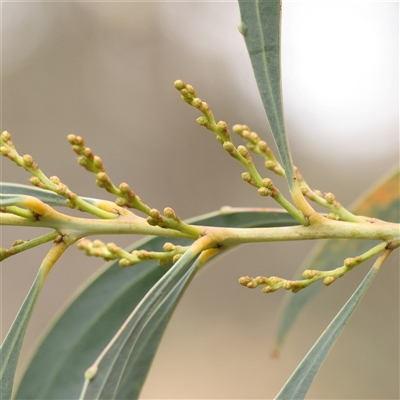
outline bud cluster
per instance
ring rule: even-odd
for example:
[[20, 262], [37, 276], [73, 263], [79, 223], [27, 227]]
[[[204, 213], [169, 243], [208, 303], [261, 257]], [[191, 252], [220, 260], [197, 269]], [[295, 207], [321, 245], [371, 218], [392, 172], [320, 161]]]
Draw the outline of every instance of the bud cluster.
[[167, 243], [163, 246], [164, 252], [158, 252], [143, 250], [135, 250], [131, 252], [127, 252], [113, 243], [105, 243], [99, 240], [92, 241], [82, 237], [77, 244], [78, 248], [85, 251], [86, 255], [103, 258], [106, 261], [115, 260], [119, 260], [119, 265], [122, 267], [132, 266], [149, 260], [158, 260], [158, 264], [161, 266], [165, 266], [169, 263], [175, 263], [189, 247], [173, 245], [172, 243]]

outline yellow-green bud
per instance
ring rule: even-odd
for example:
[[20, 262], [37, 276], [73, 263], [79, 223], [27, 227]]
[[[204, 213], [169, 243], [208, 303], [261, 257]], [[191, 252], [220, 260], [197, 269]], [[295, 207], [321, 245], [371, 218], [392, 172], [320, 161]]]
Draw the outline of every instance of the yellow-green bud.
[[262, 187], [258, 189], [258, 193], [262, 196], [267, 197], [265, 196], [270, 196], [271, 194], [271, 190], [265, 187]]
[[181, 80], [176, 80], [174, 83], [174, 87], [178, 90], [182, 90], [186, 86], [184, 82]]
[[8, 142], [11, 138], [11, 136], [9, 132], [5, 131], [3, 131], [0, 136], [0, 139], [5, 142]]
[[124, 268], [129, 266], [131, 265], [131, 261], [130, 261], [127, 259], [124, 258], [118, 261], [120, 262], [118, 263], [120, 267]]
[[250, 182], [252, 181], [251, 174], [248, 172], [243, 172], [241, 175], [242, 179], [246, 182]]
[[265, 165], [266, 168], [270, 170], [272, 170], [276, 167], [276, 163], [275, 162], [271, 160], [267, 160], [264, 165]]
[[88, 368], [85, 373], [84, 375], [86, 380], [93, 380], [95, 377], [97, 373], [98, 369], [96, 366], [91, 366], [93, 367]]
[[264, 186], [269, 189], [272, 190], [274, 187], [272, 180], [268, 178], [264, 178], [263, 181]]
[[335, 198], [334, 194], [330, 193], [326, 193], [325, 195], [325, 199], [329, 204], [333, 204], [335, 202]]
[[328, 286], [335, 282], [337, 279], [337, 277], [329, 276], [331, 277], [327, 277], [323, 280], [323, 284], [326, 286]]
[[176, 219], [176, 215], [174, 211], [171, 207], [166, 207], [164, 210], [164, 215], [168, 218]]
[[39, 178], [35, 177], [31, 177], [29, 180], [32, 185], [36, 186], [40, 186], [41, 184], [41, 182]]
[[60, 180], [57, 176], [52, 176], [49, 178], [50, 180], [51, 181], [57, 185], [60, 184], [61, 181]]
[[302, 274], [303, 277], [307, 279], [311, 279], [315, 277], [315, 276], [319, 276], [321, 273], [320, 271], [316, 270], [305, 270]]
[[126, 194], [130, 192], [130, 188], [128, 184], [124, 182], [119, 185], [119, 189], [122, 193]]
[[169, 242], [166, 242], [163, 246], [163, 250], [167, 252], [174, 251], [176, 248], [177, 247], [173, 244]]
[[232, 142], [227, 142], [229, 141], [223, 143], [223, 145], [224, 150], [225, 150], [229, 153], [234, 154], [236, 149], [235, 148], [235, 147]]
[[344, 261], [344, 266], [348, 268], [351, 268], [357, 265], [356, 259], [354, 258], [346, 258]]
[[149, 213], [150, 217], [154, 219], [158, 219], [160, 216], [160, 212], [156, 209], [151, 209]]
[[31, 167], [33, 163], [33, 159], [31, 155], [24, 155], [22, 158], [25, 165], [25, 166], [30, 167]]
[[245, 158], [249, 158], [250, 157], [249, 154], [248, 149], [244, 146], [243, 145], [239, 145], [237, 148], [237, 150], [241, 156]]
[[204, 116], [200, 116], [202, 117], [198, 117], [196, 120], [196, 121], [199, 125], [204, 126], [208, 124], [208, 121], [206, 117]]

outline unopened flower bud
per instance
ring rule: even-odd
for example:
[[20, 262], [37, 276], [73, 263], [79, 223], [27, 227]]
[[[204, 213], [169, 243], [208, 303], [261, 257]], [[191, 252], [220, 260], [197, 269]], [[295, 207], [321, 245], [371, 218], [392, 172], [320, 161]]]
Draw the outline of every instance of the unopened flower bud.
[[196, 121], [199, 125], [204, 126], [208, 124], [208, 121], [206, 117], [204, 116], [200, 116], [202, 117], [198, 117], [196, 120]]
[[177, 247], [173, 244], [169, 242], [166, 242], [163, 246], [163, 250], [167, 252], [174, 251], [176, 248]]
[[326, 193], [325, 195], [325, 199], [329, 204], [333, 204], [335, 202], [335, 198], [334, 194], [330, 193]]
[[156, 209], [151, 209], [149, 213], [150, 217], [157, 220], [158, 219], [160, 218], [160, 212]]
[[185, 88], [185, 83], [181, 80], [176, 80], [174, 83], [174, 87], [178, 90], [183, 90], [181, 89]]
[[351, 268], [357, 265], [356, 259], [354, 258], [346, 258], [344, 261], [344, 266], [348, 268]]
[[199, 98], [194, 98], [192, 101], [191, 105], [196, 108], [199, 108], [202, 104], [202, 100]]
[[164, 213], [165, 217], [169, 218], [176, 219], [176, 215], [174, 211], [171, 207], [167, 207], [164, 209]]
[[269, 189], [272, 190], [274, 187], [274, 185], [271, 179], [267, 178], [264, 178], [263, 181], [264, 186]]
[[337, 277], [329, 276], [331, 277], [327, 277], [323, 280], [323, 284], [326, 286], [328, 286], [335, 282], [337, 279]]
[[24, 155], [22, 158], [24, 163], [26, 167], [31, 167], [33, 163], [33, 159], [31, 155]]
[[124, 268], [130, 266], [131, 264], [131, 262], [127, 259], [124, 258], [118, 261], [120, 262], [118, 263], [120, 267]]
[[188, 92], [189, 93], [194, 97], [196, 97], [196, 93], [192, 85], [188, 84], [187, 86], [186, 84], [186, 88]]
[[265, 187], [262, 187], [258, 189], [258, 193], [262, 196], [267, 197], [265, 196], [270, 196], [271, 194], [271, 190]]
[[264, 165], [265, 165], [266, 168], [270, 170], [272, 170], [276, 167], [276, 163], [275, 162], [271, 160], [267, 160]]
[[235, 146], [234, 146], [232, 142], [227, 142], [229, 141], [223, 143], [223, 145], [224, 151], [225, 149], [228, 153], [233, 154], [236, 152]]
[[249, 153], [247, 148], [245, 146], [241, 145], [240, 144], [237, 148], [237, 150], [242, 157], [247, 158], [249, 157]]
[[0, 140], [5, 141], [3, 142], [8, 142], [11, 138], [11, 136], [9, 132], [5, 131], [3, 131], [0, 136]]
[[39, 187], [41, 184], [41, 182], [39, 178], [35, 177], [31, 177], [29, 180], [32, 185], [37, 186]]

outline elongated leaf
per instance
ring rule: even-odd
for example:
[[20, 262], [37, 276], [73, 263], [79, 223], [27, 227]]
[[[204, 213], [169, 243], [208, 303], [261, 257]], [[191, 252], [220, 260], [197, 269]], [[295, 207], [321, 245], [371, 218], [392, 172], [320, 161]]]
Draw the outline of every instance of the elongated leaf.
[[[350, 208], [355, 214], [370, 216], [391, 222], [399, 222], [400, 218], [400, 197], [399, 182], [400, 174], [398, 169], [392, 171], [358, 200]], [[329, 270], [342, 265], [344, 259], [348, 257], [353, 257], [363, 253], [373, 246], [374, 242], [368, 241], [341, 240], [331, 239], [317, 245], [307, 258], [301, 265], [296, 275], [296, 279], [300, 277], [302, 272], [307, 269]], [[282, 346], [287, 335], [300, 313], [308, 302], [311, 299], [316, 295], [323, 286], [320, 284], [316, 283], [294, 295], [291, 293], [286, 293], [286, 303], [284, 307], [278, 331], [275, 347], [275, 351], [278, 352]]]
[[34, 282], [19, 311], [0, 349], [0, 392], [2, 400], [7, 400], [11, 399], [15, 373], [22, 344], [26, 329], [44, 281], [43, 270], [39, 270]]
[[[136, 350], [136, 343], [143, 332], [143, 330], [160, 304], [167, 304], [167, 312], [174, 309], [181, 294], [196, 271], [196, 261], [187, 269], [193, 257], [189, 249], [181, 258], [153, 287], [146, 295], [140, 303], [131, 314], [123, 328], [119, 330], [117, 338], [109, 349], [100, 363], [98, 372], [95, 378], [87, 382], [81, 395], [81, 399], [114, 399], [119, 388], [120, 381], [132, 356], [132, 361], [137, 361]], [[140, 386], [141, 382], [138, 384], [130, 377], [132, 387]]]
[[[43, 340], [27, 369], [16, 394], [16, 399], [26, 400], [31, 399], [51, 400], [62, 399], [77, 399], [81, 391], [82, 381], [85, 370], [91, 365], [132, 311], [156, 282], [168, 271], [168, 267], [159, 267], [154, 260], [138, 266], [124, 269], [120, 268], [116, 262], [108, 263], [100, 273], [86, 284], [56, 320]], [[138, 362], [128, 366], [121, 380], [120, 393], [139, 393], [165, 327], [173, 311], [160, 307], [146, 326], [136, 345], [144, 350], [134, 352]], [[234, 211], [230, 208], [225, 208], [220, 212], [213, 213], [187, 221], [193, 224], [217, 226], [253, 227], [290, 226], [299, 224], [288, 213], [272, 209]], [[162, 237], [143, 240], [130, 247], [128, 251], [144, 248], [150, 251], [160, 251], [165, 241]], [[130, 370], [136, 374], [135, 387], [132, 388]], [[188, 245], [188, 241], [175, 239], [174, 244]], [[164, 318], [163, 324], [157, 322], [157, 317]]]
[[351, 316], [359, 302], [372, 282], [379, 269], [374, 265], [362, 282], [353, 294], [320, 337], [299, 365], [276, 397], [277, 400], [300, 400], [304, 398], [314, 378], [345, 325]]
[[[12, 197], [8, 195], [25, 195], [35, 197], [47, 204], [53, 207], [56, 206], [65, 206], [65, 198], [53, 192], [35, 187], [19, 184], [14, 183], [0, 182], [0, 199], [4, 198], [5, 199]], [[91, 204], [96, 204], [102, 200], [85, 197], [80, 197], [84, 200]]]
[[286, 134], [284, 120], [281, 79], [280, 55], [281, 17], [281, 4], [280, 0], [239, 0], [241, 19], [239, 26], [239, 30], [243, 34], [252, 64], [253, 69], [258, 87], [271, 130], [275, 140], [290, 187], [293, 182], [293, 164]]

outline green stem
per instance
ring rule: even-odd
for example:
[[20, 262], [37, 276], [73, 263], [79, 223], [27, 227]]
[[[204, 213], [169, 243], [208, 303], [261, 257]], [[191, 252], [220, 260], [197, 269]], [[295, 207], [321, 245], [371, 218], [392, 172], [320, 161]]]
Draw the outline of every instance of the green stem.
[[5, 251], [0, 253], [0, 262], [7, 258], [11, 256], [22, 252], [28, 250], [32, 248], [51, 241], [56, 239], [59, 234], [57, 231], [53, 231], [44, 235], [30, 240], [12, 247], [9, 249], [5, 249]]

